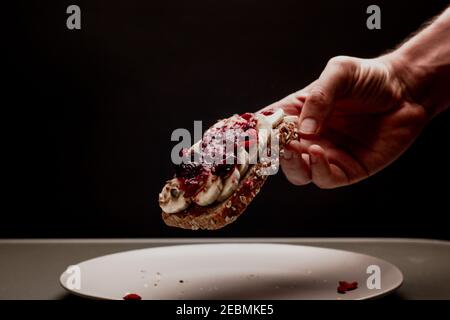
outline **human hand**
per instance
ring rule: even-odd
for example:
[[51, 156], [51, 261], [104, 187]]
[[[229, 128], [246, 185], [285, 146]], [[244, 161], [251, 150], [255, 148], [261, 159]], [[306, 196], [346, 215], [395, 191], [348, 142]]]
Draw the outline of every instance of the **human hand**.
[[291, 183], [298, 185], [313, 183], [321, 188], [333, 188], [348, 185], [366, 178], [384, 168], [400, 156], [414, 141], [431, 117], [425, 107], [411, 98], [408, 94], [407, 84], [398, 76], [390, 55], [372, 59], [362, 59], [342, 56], [331, 59], [318, 79], [305, 88], [263, 109], [265, 110], [281, 108], [288, 114], [299, 115], [299, 141], [293, 141], [286, 148], [283, 156], [280, 160], [283, 172]]

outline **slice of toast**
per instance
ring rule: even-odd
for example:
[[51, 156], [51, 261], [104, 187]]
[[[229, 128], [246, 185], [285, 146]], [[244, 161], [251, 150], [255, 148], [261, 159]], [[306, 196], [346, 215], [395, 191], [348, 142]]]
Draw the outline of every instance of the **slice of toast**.
[[[245, 176], [241, 179], [238, 187], [234, 193], [227, 199], [221, 202], [213, 204], [209, 206], [200, 206], [193, 204], [186, 209], [178, 213], [174, 213], [170, 214], [163, 211], [162, 216], [165, 223], [170, 226], [186, 229], [196, 230], [200, 229], [213, 230], [219, 229], [235, 221], [245, 210], [259, 192], [268, 177], [267, 175], [261, 175], [261, 169], [264, 164], [258, 163], [250, 166]], [[284, 146], [288, 144], [291, 140], [297, 139], [296, 123], [292, 122], [282, 122], [277, 128], [279, 131], [280, 155], [282, 154]]]

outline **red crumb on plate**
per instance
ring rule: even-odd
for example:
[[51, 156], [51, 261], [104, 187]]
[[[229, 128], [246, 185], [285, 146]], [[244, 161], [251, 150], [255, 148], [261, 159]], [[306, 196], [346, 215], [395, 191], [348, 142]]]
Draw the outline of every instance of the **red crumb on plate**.
[[266, 116], [272, 115], [274, 112], [270, 110], [265, 111], [262, 112], [260, 113]]
[[343, 294], [344, 294], [348, 291], [354, 290], [358, 288], [358, 284], [356, 281], [354, 282], [339, 281], [339, 285], [337, 288], [337, 292]]
[[123, 300], [142, 300], [141, 296], [137, 295], [139, 294], [132, 293], [128, 293], [130, 294], [126, 294], [123, 298]]

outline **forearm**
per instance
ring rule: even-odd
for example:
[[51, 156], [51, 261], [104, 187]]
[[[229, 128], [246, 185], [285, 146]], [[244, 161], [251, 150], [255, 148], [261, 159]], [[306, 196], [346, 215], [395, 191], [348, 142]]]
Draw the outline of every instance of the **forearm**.
[[424, 29], [393, 52], [388, 55], [392, 63], [394, 72], [399, 76], [405, 86], [406, 93], [414, 100], [426, 108], [432, 116], [441, 112], [450, 106], [450, 6], [434, 21]]

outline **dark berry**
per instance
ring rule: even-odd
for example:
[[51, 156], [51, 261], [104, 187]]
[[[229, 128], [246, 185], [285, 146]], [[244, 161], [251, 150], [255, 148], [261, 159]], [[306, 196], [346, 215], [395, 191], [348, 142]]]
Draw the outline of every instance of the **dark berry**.
[[188, 163], [182, 163], [176, 166], [175, 169], [176, 173], [176, 177], [188, 179], [193, 178], [200, 174], [202, 171], [203, 167], [200, 163], [190, 162]]

